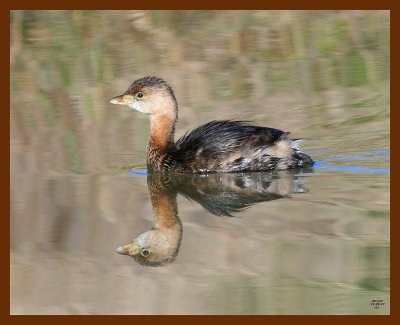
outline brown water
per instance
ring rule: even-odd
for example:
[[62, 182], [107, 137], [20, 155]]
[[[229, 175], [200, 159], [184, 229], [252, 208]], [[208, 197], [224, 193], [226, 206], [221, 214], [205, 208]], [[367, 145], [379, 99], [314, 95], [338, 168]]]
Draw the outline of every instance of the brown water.
[[[382, 11], [323, 11], [307, 12], [285, 11], [222, 11], [139, 12], [26, 11], [11, 13], [11, 230], [11, 291], [10, 308], [12, 314], [386, 314], [390, 313], [389, 96], [389, 13]], [[312, 170], [289, 173], [158, 177], [145, 175], [145, 148], [149, 129], [146, 115], [109, 104], [109, 99], [125, 90], [132, 80], [148, 74], [162, 75], [174, 88], [180, 107], [177, 136], [209, 120], [226, 118], [249, 119], [255, 123], [291, 131], [293, 137], [306, 138], [302, 148], [317, 161]], [[164, 196], [167, 203], [177, 207], [177, 215], [170, 217], [181, 222], [171, 241], [176, 247], [174, 260], [159, 267], [142, 266], [127, 256], [116, 254], [115, 249], [150, 229], [154, 223], [151, 193]], [[373, 306], [374, 300], [384, 304]]]

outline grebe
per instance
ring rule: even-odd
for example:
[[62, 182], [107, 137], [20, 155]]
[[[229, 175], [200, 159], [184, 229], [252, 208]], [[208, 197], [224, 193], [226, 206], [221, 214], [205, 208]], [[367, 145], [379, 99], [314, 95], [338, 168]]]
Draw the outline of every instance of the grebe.
[[250, 125], [245, 121], [222, 120], [209, 122], [185, 134], [174, 143], [175, 126], [178, 118], [178, 104], [172, 89], [162, 78], [149, 76], [134, 81], [125, 93], [112, 99], [110, 103], [115, 104], [126, 105], [138, 111], [149, 115], [150, 123], [150, 137], [147, 147], [147, 166], [149, 170], [165, 170], [194, 173], [219, 172], [266, 171], [313, 166], [314, 161], [308, 156], [299, 150], [300, 139], [290, 139], [287, 132], [272, 128]]

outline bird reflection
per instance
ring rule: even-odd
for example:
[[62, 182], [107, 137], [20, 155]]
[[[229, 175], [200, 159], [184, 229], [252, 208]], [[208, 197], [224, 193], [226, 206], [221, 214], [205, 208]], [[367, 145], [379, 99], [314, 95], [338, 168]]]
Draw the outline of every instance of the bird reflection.
[[174, 261], [178, 253], [182, 237], [182, 224], [178, 216], [177, 203], [176, 199], [178, 193], [189, 199], [198, 202], [204, 209], [217, 216], [226, 216], [230, 217], [255, 203], [269, 201], [288, 197], [296, 193], [304, 193], [308, 191], [302, 184], [302, 179], [298, 171], [282, 171], [271, 173], [259, 172], [230, 174], [232, 173], [196, 174], [177, 174], [161, 172], [154, 172], [147, 176], [147, 181], [153, 210], [154, 226], [134, 239], [132, 243], [117, 248], [115, 252], [130, 256], [138, 263], [148, 266], [162, 266]]

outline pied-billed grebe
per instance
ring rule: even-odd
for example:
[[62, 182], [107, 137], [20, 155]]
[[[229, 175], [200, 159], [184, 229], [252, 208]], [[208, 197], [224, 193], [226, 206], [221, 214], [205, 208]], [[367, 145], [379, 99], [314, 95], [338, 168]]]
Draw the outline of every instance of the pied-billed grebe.
[[290, 139], [287, 132], [272, 128], [249, 125], [243, 121], [222, 120], [209, 122], [187, 133], [174, 143], [175, 124], [178, 118], [178, 105], [173, 90], [163, 79], [156, 77], [144, 77], [133, 82], [125, 93], [112, 99], [110, 103], [125, 105], [149, 115], [150, 121], [150, 137], [147, 148], [147, 165], [149, 170], [166, 170], [195, 173], [216, 172], [264, 171], [313, 166], [313, 160], [299, 149], [299, 139]]

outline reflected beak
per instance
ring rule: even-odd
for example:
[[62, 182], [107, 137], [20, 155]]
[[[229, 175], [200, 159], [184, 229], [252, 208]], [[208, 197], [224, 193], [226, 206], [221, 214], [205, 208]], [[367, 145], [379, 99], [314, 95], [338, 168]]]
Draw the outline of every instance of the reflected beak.
[[128, 105], [132, 100], [132, 96], [128, 95], [119, 95], [121, 96], [117, 96], [112, 99], [111, 99], [110, 103], [115, 104], [124, 105]]
[[132, 243], [124, 246], [122, 246], [117, 248], [116, 251], [118, 253], [123, 255], [127, 255], [134, 256], [140, 253], [140, 246], [135, 242]]

